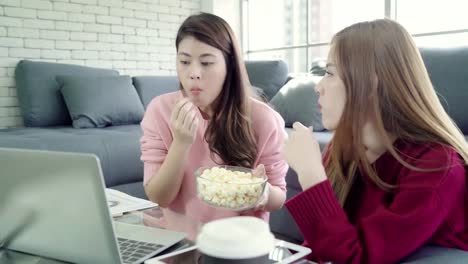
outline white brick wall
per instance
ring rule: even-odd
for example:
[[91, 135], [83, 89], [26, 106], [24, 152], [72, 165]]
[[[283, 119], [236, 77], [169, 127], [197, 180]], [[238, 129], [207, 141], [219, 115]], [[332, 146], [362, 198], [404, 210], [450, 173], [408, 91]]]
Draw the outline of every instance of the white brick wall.
[[174, 43], [177, 30], [181, 22], [189, 15], [200, 11], [201, 0], [62, 0], [0, 0], [0, 128], [23, 126], [18, 103], [14, 77], [15, 65], [22, 59], [73, 64], [116, 69], [122, 74], [137, 75], [152, 75], [175, 74], [175, 52]]

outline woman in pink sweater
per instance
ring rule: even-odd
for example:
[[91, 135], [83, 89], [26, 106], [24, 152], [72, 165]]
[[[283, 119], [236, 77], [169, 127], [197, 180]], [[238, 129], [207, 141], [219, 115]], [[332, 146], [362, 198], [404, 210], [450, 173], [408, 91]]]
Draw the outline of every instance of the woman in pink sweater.
[[287, 202], [287, 207], [305, 237], [306, 243], [313, 251], [312, 259], [339, 263], [395, 263], [407, 256], [423, 245], [430, 244], [468, 250], [468, 203], [466, 167], [468, 159], [468, 146], [463, 136], [443, 108], [436, 94], [418, 50], [408, 32], [400, 25], [390, 20], [377, 20], [353, 25], [336, 34], [331, 43], [326, 75], [316, 87], [325, 127], [335, 133], [322, 161], [319, 146], [309, 129], [298, 123], [294, 124], [294, 131], [284, 149], [284, 155], [291, 167], [297, 172], [303, 192]]
[[[180, 83], [180, 91], [159, 96], [153, 99], [148, 107], [141, 125], [144, 133], [141, 142], [142, 159], [144, 163], [144, 185], [147, 196], [163, 208], [165, 227], [187, 232], [192, 239], [202, 224], [216, 219], [241, 215], [251, 215], [268, 220], [270, 211], [281, 208], [285, 200], [285, 177], [288, 167], [280, 152], [285, 139], [284, 122], [280, 115], [265, 104], [253, 98], [245, 67], [237, 41], [229, 25], [220, 17], [210, 14], [204, 13], [188, 17], [180, 27], [176, 39], [177, 61], [177, 73]], [[210, 166], [223, 164], [254, 168], [263, 164], [268, 181], [263, 201], [253, 210], [241, 213], [210, 207], [197, 198], [195, 172], [200, 166]]]

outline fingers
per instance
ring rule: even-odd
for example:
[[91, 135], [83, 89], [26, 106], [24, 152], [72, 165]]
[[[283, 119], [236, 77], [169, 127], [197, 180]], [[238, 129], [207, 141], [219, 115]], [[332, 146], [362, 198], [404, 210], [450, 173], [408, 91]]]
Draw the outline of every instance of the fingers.
[[196, 129], [198, 126], [198, 118], [197, 113], [196, 111], [192, 109], [186, 116], [184, 120], [183, 126], [192, 134]]
[[311, 126], [307, 127], [302, 124], [303, 123], [298, 122], [294, 122], [293, 125], [294, 132], [295, 131], [307, 131], [305, 130], [313, 131], [313, 127]]
[[199, 119], [196, 114], [195, 116], [194, 114], [194, 116], [189, 129], [190, 129], [190, 131], [192, 134], [193, 135], [197, 129], [198, 127]]
[[[185, 113], [185, 115], [182, 121], [182, 125], [188, 129], [189, 129], [194, 119], [196, 114], [195, 111], [191, 110], [188, 111], [190, 112]], [[182, 113], [180, 116], [182, 117]]]
[[298, 122], [294, 122], [293, 125], [293, 129], [297, 131], [300, 130], [304, 130], [308, 128], [306, 127], [302, 124], [303, 123]]
[[171, 116], [171, 123], [174, 123], [175, 119], [176, 121], [178, 117], [180, 111], [184, 104], [185, 105], [188, 101], [188, 99], [186, 98], [182, 98], [184, 99], [179, 100], [175, 105], [172, 111]]
[[174, 140], [178, 140], [180, 142], [189, 144], [193, 143], [196, 136], [196, 131], [198, 127], [199, 114], [198, 110], [192, 102], [186, 98], [183, 98], [176, 103], [172, 111], [171, 116], [170, 126], [173, 133]]
[[174, 110], [176, 114], [176, 116], [178, 116], [180, 112], [183, 108], [184, 106], [190, 102], [188, 98], [183, 98], [179, 100], [174, 107], [174, 108], [173, 112]]
[[193, 108], [193, 104], [186, 98], [183, 98], [177, 102], [172, 112], [171, 117], [171, 121], [174, 122], [174, 121], [179, 120], [183, 122], [188, 112]]
[[178, 119], [184, 121], [187, 115], [189, 115], [189, 113], [192, 113], [193, 107], [194, 106], [189, 100], [182, 105], [178, 114], [177, 120]]
[[258, 177], [259, 176], [261, 176], [266, 175], [266, 171], [264, 166], [265, 165], [262, 164], [258, 165], [254, 170], [253, 168], [252, 174]]

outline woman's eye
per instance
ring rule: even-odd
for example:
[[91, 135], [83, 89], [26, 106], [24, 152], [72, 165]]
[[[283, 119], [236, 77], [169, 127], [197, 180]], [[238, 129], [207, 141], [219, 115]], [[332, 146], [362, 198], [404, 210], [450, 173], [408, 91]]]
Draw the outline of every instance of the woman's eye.
[[190, 64], [189, 63], [189, 61], [185, 61], [181, 60], [180, 63], [186, 65]]
[[208, 66], [213, 64], [213, 62], [202, 62], [201, 64], [204, 66]]

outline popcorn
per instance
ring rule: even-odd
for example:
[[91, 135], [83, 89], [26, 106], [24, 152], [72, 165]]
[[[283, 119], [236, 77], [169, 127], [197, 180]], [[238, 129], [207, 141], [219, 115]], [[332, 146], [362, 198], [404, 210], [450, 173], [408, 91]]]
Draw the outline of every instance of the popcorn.
[[204, 201], [212, 205], [219, 207], [227, 208], [235, 210], [244, 210], [254, 207], [261, 196], [263, 192], [265, 184], [265, 178], [253, 176], [251, 172], [235, 171], [220, 167], [205, 168], [197, 179], [198, 193], [199, 197]]

